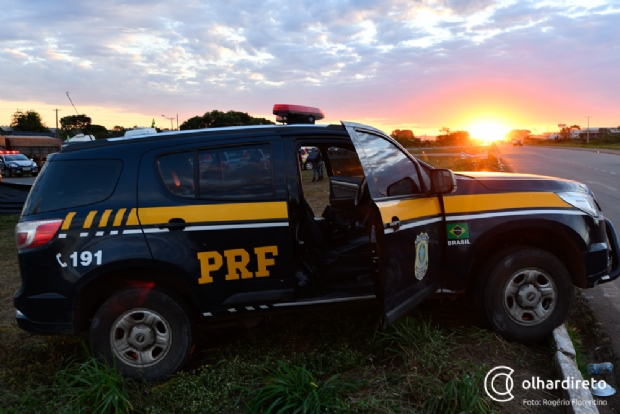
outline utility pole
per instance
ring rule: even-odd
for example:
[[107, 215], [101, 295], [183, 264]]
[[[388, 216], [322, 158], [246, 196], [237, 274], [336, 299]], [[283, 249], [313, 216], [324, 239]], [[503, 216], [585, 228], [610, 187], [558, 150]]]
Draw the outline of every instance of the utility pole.
[[59, 138], [58, 121], [58, 112], [62, 110], [60, 109], [54, 109], [54, 110], [56, 113], [56, 128], [55, 135], [57, 139]]
[[179, 130], [178, 118], [178, 114], [176, 114], [176, 119], [177, 117], [176, 122], [177, 126], [177, 130]]
[[171, 129], [169, 130], [174, 130], [173, 123], [174, 117], [166, 117], [166, 116], [162, 114], [161, 116], [169, 120], [170, 120], [171, 124]]
[[588, 145], [589, 141], [590, 130], [589, 127], [589, 121], [591, 117], [592, 116], [587, 116], [588, 121], [587, 134], [587, 140], [586, 142]]

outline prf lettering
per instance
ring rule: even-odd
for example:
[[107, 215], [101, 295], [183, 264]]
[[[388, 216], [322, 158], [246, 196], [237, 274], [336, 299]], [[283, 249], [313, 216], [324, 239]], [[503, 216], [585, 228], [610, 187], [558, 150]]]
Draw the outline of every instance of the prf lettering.
[[257, 270], [254, 272], [249, 271], [247, 267], [251, 259], [250, 253], [244, 249], [235, 249], [225, 250], [222, 255], [217, 251], [199, 252], [197, 255], [200, 262], [201, 270], [201, 275], [198, 281], [199, 284], [207, 284], [213, 282], [212, 272], [217, 271], [222, 268], [225, 259], [228, 272], [225, 277], [226, 281], [244, 279], [249, 279], [255, 277], [270, 277], [270, 271], [268, 267], [275, 265], [275, 258], [278, 254], [278, 245], [253, 248], [257, 264]]

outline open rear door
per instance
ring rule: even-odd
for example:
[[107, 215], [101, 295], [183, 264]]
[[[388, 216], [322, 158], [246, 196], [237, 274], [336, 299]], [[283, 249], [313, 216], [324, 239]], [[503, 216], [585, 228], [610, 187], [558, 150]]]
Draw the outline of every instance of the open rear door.
[[439, 289], [440, 265], [442, 246], [441, 242], [443, 221], [441, 207], [437, 196], [430, 196], [425, 193], [420, 177], [421, 171], [415, 160], [393, 141], [379, 130], [358, 124], [343, 122], [354, 144], [363, 168], [370, 196], [381, 215], [382, 233], [377, 235], [380, 265], [380, 272], [377, 295], [383, 300], [385, 314], [384, 327], [388, 326], [411, 310], [424, 299]]

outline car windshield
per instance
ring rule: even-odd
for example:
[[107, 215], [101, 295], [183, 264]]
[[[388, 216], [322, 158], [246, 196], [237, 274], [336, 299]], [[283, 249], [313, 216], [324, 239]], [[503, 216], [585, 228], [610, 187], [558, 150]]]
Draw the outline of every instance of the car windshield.
[[26, 160], [27, 162], [28, 158], [25, 155], [21, 154], [14, 154], [10, 155], [6, 155], [5, 158], [6, 161], [22, 161]]

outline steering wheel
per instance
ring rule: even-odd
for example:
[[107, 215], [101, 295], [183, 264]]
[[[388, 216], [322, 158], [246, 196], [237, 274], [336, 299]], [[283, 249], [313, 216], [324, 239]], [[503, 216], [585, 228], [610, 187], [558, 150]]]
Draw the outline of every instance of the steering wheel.
[[366, 178], [364, 177], [361, 182], [356, 193], [354, 201], [354, 206], [358, 206], [366, 194], [367, 190], [367, 185]]

